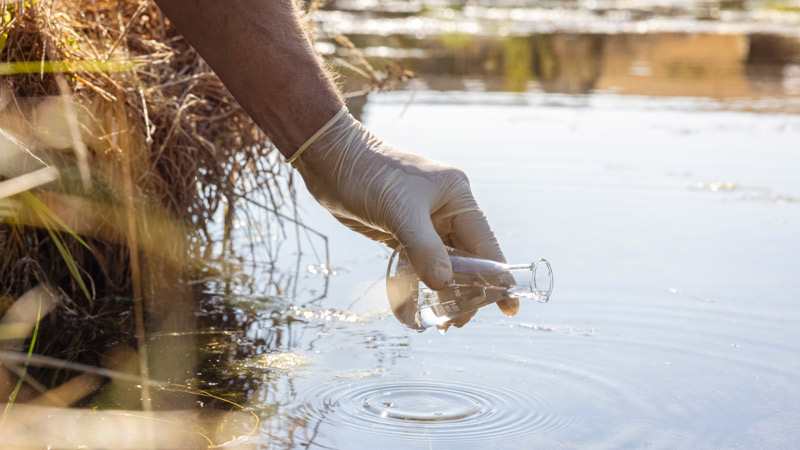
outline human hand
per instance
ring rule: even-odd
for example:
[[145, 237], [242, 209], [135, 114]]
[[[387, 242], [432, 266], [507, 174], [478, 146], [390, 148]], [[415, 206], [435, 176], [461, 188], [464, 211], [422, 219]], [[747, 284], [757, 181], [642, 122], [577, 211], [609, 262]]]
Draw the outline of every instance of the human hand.
[[[413, 154], [404, 152], [379, 140], [344, 109], [323, 127], [289, 160], [301, 175], [313, 197], [338, 220], [349, 228], [393, 248], [402, 245], [415, 272], [426, 285], [435, 290], [442, 290], [454, 276], [445, 244], [488, 259], [505, 262], [502, 252], [484, 214], [479, 208], [472, 194], [467, 177], [462, 170]], [[519, 310], [518, 299], [506, 299], [496, 302], [504, 314], [513, 315]], [[461, 327], [471, 319], [472, 314], [455, 318], [446, 324]]]

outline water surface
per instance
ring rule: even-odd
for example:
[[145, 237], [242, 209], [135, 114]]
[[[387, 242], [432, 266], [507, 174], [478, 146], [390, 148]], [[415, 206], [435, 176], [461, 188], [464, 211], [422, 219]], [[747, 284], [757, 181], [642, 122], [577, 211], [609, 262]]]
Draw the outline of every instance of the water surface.
[[[528, 29], [538, 4], [477, 15], [478, 8], [435, 9], [428, 16], [447, 21], [472, 14], [483, 28], [459, 35], [424, 29], [424, 36], [398, 31], [370, 34], [367, 21], [346, 22], [348, 11], [330, 19], [330, 27], [347, 25], [374, 56], [400, 49], [419, 80], [400, 92], [352, 98], [351, 109], [378, 135], [399, 147], [464, 168], [510, 262], [529, 262], [544, 256], [552, 263], [557, 282], [550, 303], [523, 302], [519, 314], [509, 319], [492, 306], [483, 309], [465, 328], [417, 333], [398, 324], [389, 311], [382, 281], [390, 251], [340, 226], [301, 189], [299, 212], [306, 225], [327, 235], [329, 248], [314, 232], [255, 221], [240, 223], [250, 242], [283, 242], [284, 257], [273, 267], [259, 249], [245, 253], [240, 287], [208, 284], [206, 316], [227, 324], [231, 334], [209, 338], [205, 352], [219, 372], [202, 378], [209, 388], [234, 395], [262, 418], [257, 435], [250, 441], [260, 448], [504, 448], [792, 448], [800, 437], [800, 302], [800, 118], [798, 106], [796, 40], [780, 21], [768, 22], [766, 35], [750, 30], [756, 9], [736, 8], [733, 1], [715, 18], [697, 20], [704, 2], [671, 2], [678, 9], [636, 12], [652, 25], [657, 19], [674, 28], [663, 33], [635, 34], [626, 29], [580, 32], [564, 26], [550, 33]], [[388, 11], [373, 5], [373, 19], [403, 25], [428, 9]], [[518, 31], [502, 38], [484, 31], [504, 20], [515, 13]], [[583, 14], [568, 1], [544, 5], [574, 19]], [[618, 2], [595, 2], [608, 7], [601, 23], [620, 23], [611, 12]], [[702, 32], [675, 25], [689, 19]]]
[[[552, 262], [558, 282], [550, 303], [525, 302], [517, 316], [508, 319], [493, 307], [485, 308], [463, 329], [418, 334], [399, 325], [388, 310], [381, 279], [390, 252], [341, 227], [303, 193], [301, 203], [307, 223], [329, 234], [331, 275], [325, 298], [313, 299], [325, 282], [317, 266], [303, 262], [298, 295], [284, 300], [227, 300], [228, 307], [240, 311], [245, 331], [235, 336], [236, 360], [251, 359], [223, 377], [263, 419], [256, 442], [264, 448], [367, 448], [379, 441], [384, 448], [724, 448], [791, 447], [800, 433], [795, 425], [800, 397], [800, 290], [795, 273], [800, 264], [800, 154], [800, 116], [741, 112], [709, 107], [708, 101], [600, 95], [585, 99], [549, 94], [420, 92], [402, 117], [410, 92], [372, 97], [362, 113], [365, 123], [388, 142], [464, 168], [510, 262], [545, 257]], [[301, 258], [314, 262], [318, 257], [308, 249]]]

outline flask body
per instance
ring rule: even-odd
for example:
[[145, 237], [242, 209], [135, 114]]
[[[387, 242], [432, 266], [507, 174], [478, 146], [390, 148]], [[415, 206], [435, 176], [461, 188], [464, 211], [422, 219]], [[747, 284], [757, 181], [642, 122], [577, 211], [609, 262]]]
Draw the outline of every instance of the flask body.
[[396, 250], [390, 259], [387, 275], [387, 292], [392, 310], [397, 319], [407, 327], [421, 331], [434, 326], [441, 326], [448, 321], [465, 314], [470, 313], [486, 305], [508, 298], [529, 298], [544, 302], [548, 301], [553, 285], [552, 269], [549, 263], [543, 259], [527, 264], [511, 265], [488, 260], [448, 247], [448, 251], [453, 271], [453, 278], [445, 289], [436, 291], [425, 286], [416, 275], [402, 248]]

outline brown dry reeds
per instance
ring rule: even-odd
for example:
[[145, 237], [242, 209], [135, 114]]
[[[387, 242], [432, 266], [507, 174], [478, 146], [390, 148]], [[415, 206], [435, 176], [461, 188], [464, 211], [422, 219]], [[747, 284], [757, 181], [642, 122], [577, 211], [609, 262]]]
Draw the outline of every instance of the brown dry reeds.
[[[216, 274], [214, 242], [219, 236], [210, 223], [221, 220], [229, 231], [241, 199], [276, 212], [291, 201], [292, 178], [272, 145], [238, 105], [210, 69], [173, 28], [150, 0], [0, 1], [0, 318], [12, 320], [0, 329], [0, 390], [6, 403], [3, 420], [17, 421], [20, 416], [7, 416], [15, 402], [64, 407], [94, 393], [100, 384], [85, 369], [103, 365], [114, 342], [128, 343], [135, 336], [137, 349], [122, 359], [139, 380], [141, 404], [127, 407], [151, 409], [151, 379], [174, 379], [197, 363], [191, 340], [167, 350], [152, 346], [149, 359], [145, 331], [190, 331], [194, 329], [189, 276]], [[31, 305], [31, 291], [52, 300], [47, 309], [35, 311], [35, 320], [14, 318], [21, 304]], [[160, 409], [181, 408], [193, 401], [154, 395]], [[52, 409], [22, 409], [25, 413], [56, 414]], [[32, 364], [55, 356], [54, 366]], [[152, 320], [146, 330], [144, 310]], [[27, 358], [20, 342], [27, 342]]]
[[[50, 209], [88, 239], [84, 246], [63, 229], [65, 250], [73, 257], [79, 276], [71, 274], [71, 286], [95, 296], [97, 292], [130, 292], [131, 278], [127, 249], [130, 238], [146, 248], [154, 234], [159, 234], [159, 241], [149, 243], [151, 248], [178, 258], [206, 249], [211, 237], [205, 225], [224, 207], [229, 221], [238, 199], [245, 197], [276, 209], [287, 201], [285, 183], [289, 176], [272, 145], [238, 105], [211, 70], [173, 28], [151, 1], [45, 0], [33, 2], [0, 2], [4, 19], [1, 25], [0, 80], [0, 182], [49, 166], [59, 168], [60, 179], [34, 195]], [[18, 213], [15, 222], [6, 213], [0, 236], [3, 257], [0, 266], [0, 294], [16, 295], [63, 271], [54, 266], [64, 264], [59, 251], [48, 250], [52, 235], [9, 225], [43, 225], [28, 204], [17, 200], [4, 206]], [[151, 229], [141, 208], [158, 218], [159, 229]], [[130, 204], [136, 205], [137, 224], [128, 224]], [[65, 279], [56, 279], [55, 285], [65, 286]]]
[[[294, 201], [291, 173], [272, 145], [240, 107], [212, 71], [176, 31], [151, 0], [0, 0], [0, 408], [5, 408], [0, 420], [6, 442], [13, 446], [78, 445], [74, 437], [49, 429], [31, 433], [30, 429], [55, 416], [66, 430], [87, 424], [98, 429], [79, 436], [90, 446], [171, 447], [182, 438], [169, 430], [181, 428], [203, 447], [236, 439], [242, 430], [219, 432], [226, 421], [244, 424], [240, 411], [201, 420], [216, 431], [207, 433], [190, 429], [199, 419], [189, 412], [161, 416], [147, 409], [185, 409], [203, 392], [152, 380], [180, 379], [197, 364], [192, 332], [191, 281], [226, 277], [226, 245], [241, 203], [305, 227], [279, 212]], [[366, 77], [365, 91], [389, 88], [392, 79], [404, 79], [412, 74], [396, 63], [379, 74], [347, 39], [338, 39], [353, 63], [337, 57], [334, 62]], [[138, 416], [119, 411], [82, 416], [86, 410], [64, 410], [87, 396], [135, 392], [135, 401], [118, 407], [145, 409]], [[151, 342], [149, 359], [145, 334], [167, 330], [188, 337], [165, 349]], [[142, 440], [121, 441], [119, 434], [143, 434]], [[191, 394], [175, 400], [163, 392]], [[152, 320], [146, 330], [145, 311]]]

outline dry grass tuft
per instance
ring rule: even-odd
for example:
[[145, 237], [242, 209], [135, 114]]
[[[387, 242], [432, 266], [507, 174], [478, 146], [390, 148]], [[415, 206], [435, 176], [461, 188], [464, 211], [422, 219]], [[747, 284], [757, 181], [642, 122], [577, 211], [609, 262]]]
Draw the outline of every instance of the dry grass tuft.
[[[36, 321], [17, 319], [0, 327], [0, 387], [9, 423], [30, 424], [9, 412], [17, 404], [33, 414], [57, 414], [69, 421], [73, 415], [52, 410], [113, 389], [99, 386], [112, 372], [89, 373], [91, 368], [101, 366], [112, 343], [137, 341], [130, 375], [142, 380], [133, 408], [184, 408], [194, 401], [150, 392], [149, 378], [178, 379], [197, 363], [189, 341], [167, 358], [158, 346], [151, 350], [162, 359], [148, 358], [146, 332], [194, 329], [190, 277], [218, 275], [223, 258], [214, 242], [221, 237], [212, 224], [229, 233], [241, 199], [275, 213], [292, 200], [292, 177], [277, 152], [217, 78], [149, 0], [58, 0], [0, 1], [0, 317], [11, 321], [25, 300], [43, 284], [53, 307], [36, 311]], [[29, 342], [26, 357], [20, 342]]]
[[[170, 258], [179, 260], [207, 249], [212, 235], [204, 225], [224, 208], [230, 221], [237, 199], [244, 197], [276, 210], [289, 200], [285, 182], [290, 177], [271, 144], [228, 93], [217, 77], [171, 26], [152, 1], [120, 0], [42, 0], [34, 2], [0, 2], [4, 18], [1, 28], [0, 74], [0, 184], [49, 166], [59, 168], [60, 179], [35, 193], [45, 206], [72, 217], [72, 227], [88, 238], [86, 247], [65, 233], [65, 245], [81, 275], [70, 274], [72, 287], [105, 293], [131, 291], [130, 256], [125, 248], [133, 237], [145, 249], [152, 234], [160, 233], [159, 240], [148, 245], [164, 253], [163, 245], [171, 243]], [[26, 227], [39, 224], [27, 203], [5, 194], [0, 207], [2, 261], [0, 265], [0, 294], [16, 296], [49, 277], [57, 286], [64, 286], [68, 274], [57, 268], [64, 262], [51, 234]], [[134, 205], [137, 222], [132, 229], [124, 217], [127, 205]], [[46, 183], [46, 173], [37, 180], [23, 179], [5, 188], [27, 188], [23, 181]], [[157, 216], [160, 229], [150, 229], [149, 216]], [[176, 235], [164, 236], [166, 222]]]
[[[278, 221], [294, 221], [299, 246], [300, 230], [316, 232], [279, 211], [293, 204], [293, 186], [290, 169], [281, 162], [278, 153], [207, 66], [150, 0], [0, 0], [0, 409], [0, 430], [10, 446], [79, 445], [106, 448], [117, 445], [172, 447], [183, 439], [193, 440], [193, 447], [213, 447], [254, 431], [257, 425], [230, 401], [186, 387], [154, 381], [182, 379], [197, 365], [196, 343], [189, 337], [163, 348], [145, 338], [163, 331], [192, 333], [196, 328], [192, 313], [192, 280], [224, 279], [233, 257], [228, 250], [236, 215], [248, 222], [263, 221], [265, 211]], [[335, 64], [352, 69], [368, 80], [363, 92], [389, 89], [393, 79], [402, 80], [414, 75], [398, 64], [378, 73], [346, 38], [338, 38], [350, 59], [335, 57]], [[208, 417], [189, 411], [199, 395], [230, 404], [234, 411], [212, 411]], [[114, 410], [93, 413], [65, 406], [86, 406], [90, 397]], [[242, 203], [260, 211], [257, 219], [238, 209]], [[61, 431], [84, 428], [89, 431], [68, 435]], [[151, 410], [183, 409], [182, 413], [160, 413]], [[308, 8], [312, 13], [321, 3], [313, 0]], [[278, 251], [268, 248], [265, 254], [274, 258]], [[145, 436], [140, 441], [119, 436]]]

